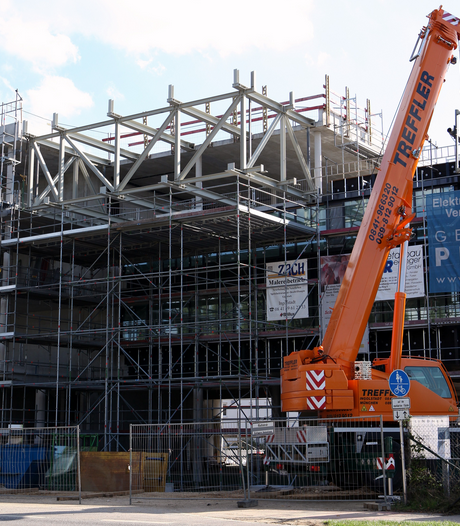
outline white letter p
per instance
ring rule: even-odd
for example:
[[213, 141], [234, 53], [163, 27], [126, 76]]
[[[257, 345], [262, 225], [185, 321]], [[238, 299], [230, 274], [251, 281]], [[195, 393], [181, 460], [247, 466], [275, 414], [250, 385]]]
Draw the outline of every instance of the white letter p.
[[450, 254], [448, 249], [443, 247], [438, 247], [435, 249], [436, 259], [436, 267], [441, 266], [441, 261], [449, 259]]

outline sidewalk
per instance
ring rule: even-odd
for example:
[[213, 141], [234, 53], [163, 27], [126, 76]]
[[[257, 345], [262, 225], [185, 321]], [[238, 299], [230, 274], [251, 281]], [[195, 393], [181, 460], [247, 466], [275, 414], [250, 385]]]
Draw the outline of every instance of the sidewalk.
[[45, 520], [47, 516], [55, 520], [59, 516], [69, 518], [73, 515], [78, 516], [82, 524], [89, 524], [102, 521], [157, 524], [161, 518], [161, 523], [176, 524], [228, 524], [228, 520], [235, 524], [246, 524], [297, 525], [320, 526], [324, 521], [338, 519], [371, 520], [390, 520], [399, 523], [404, 520], [417, 521], [448, 521], [460, 522], [460, 515], [449, 515], [370, 510], [366, 508], [364, 502], [351, 501], [345, 502], [333, 502], [277, 501], [259, 500], [257, 507], [245, 508], [238, 508], [236, 500], [215, 499], [204, 497], [193, 500], [178, 498], [152, 500], [133, 497], [131, 506], [127, 496], [92, 498], [83, 500], [81, 505], [72, 501], [58, 501], [55, 495], [0, 495], [0, 516], [41, 519]]

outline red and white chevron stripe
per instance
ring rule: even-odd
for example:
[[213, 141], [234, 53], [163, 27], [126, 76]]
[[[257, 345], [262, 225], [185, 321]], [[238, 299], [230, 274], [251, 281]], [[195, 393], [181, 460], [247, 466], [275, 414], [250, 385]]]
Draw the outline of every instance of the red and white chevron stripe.
[[275, 435], [270, 435], [266, 436], [266, 443], [273, 443], [275, 438]]
[[443, 14], [443, 20], [450, 23], [452, 25], [459, 25], [460, 21], [460, 19], [449, 13], [445, 12]]
[[307, 397], [307, 404], [310, 410], [318, 410], [327, 408], [326, 407], [326, 397], [324, 396], [309, 396], [311, 397]]
[[391, 453], [390, 453], [387, 459], [387, 464], [386, 466], [387, 470], [395, 470], [395, 462], [394, 455]]
[[300, 443], [306, 443], [307, 441], [306, 431], [304, 430], [298, 430], [296, 433], [297, 441]]
[[325, 375], [324, 370], [314, 370], [310, 371], [306, 371], [306, 384], [307, 390], [321, 390], [325, 389], [326, 384], [325, 379]]
[[[386, 459], [386, 464], [385, 468], [388, 470], [395, 470], [395, 461], [393, 453], [389, 453], [389, 455]], [[376, 461], [377, 463], [377, 469], [381, 470], [382, 468], [383, 463], [382, 461], [382, 457], [377, 457]]]
[[269, 465], [271, 461], [271, 458], [267, 456], [264, 456], [263, 463], [265, 465]]

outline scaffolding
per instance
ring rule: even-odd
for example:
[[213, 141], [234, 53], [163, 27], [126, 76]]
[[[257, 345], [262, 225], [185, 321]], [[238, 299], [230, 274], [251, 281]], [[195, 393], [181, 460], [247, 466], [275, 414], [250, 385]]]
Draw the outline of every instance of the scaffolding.
[[[273, 416], [279, 416], [279, 372], [285, 354], [316, 342], [321, 330], [318, 282], [319, 255], [323, 241], [319, 231], [334, 222], [319, 207], [338, 198], [338, 191], [363, 203], [351, 213], [362, 214], [383, 145], [383, 136], [373, 124], [380, 116], [370, 116], [370, 102], [362, 112], [346, 91], [345, 98], [330, 92], [328, 77], [321, 94], [279, 103], [256, 91], [254, 74], [249, 87], [242, 85], [235, 70], [232, 92], [185, 103], [176, 99], [171, 85], [166, 106], [129, 116], [116, 115], [113, 101], [109, 101], [108, 120], [70, 130], [61, 125], [55, 113], [50, 134], [36, 137], [22, 130], [21, 100], [2, 106], [2, 257], [0, 355], [2, 403], [0, 428], [19, 421], [26, 426], [79, 425], [82, 432], [98, 434], [100, 450], [127, 450], [130, 424], [186, 422], [217, 418], [223, 412], [222, 399], [249, 400], [254, 407], [270, 405]], [[299, 317], [285, 309], [276, 320], [267, 315], [267, 268], [274, 263], [294, 263], [303, 259], [308, 263], [303, 280], [309, 316]], [[13, 127], [4, 121], [12, 116]]]

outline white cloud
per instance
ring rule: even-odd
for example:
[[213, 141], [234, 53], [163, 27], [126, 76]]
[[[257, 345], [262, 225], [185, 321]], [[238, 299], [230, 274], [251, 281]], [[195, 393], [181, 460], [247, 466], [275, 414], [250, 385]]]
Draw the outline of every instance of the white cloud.
[[160, 76], [166, 71], [166, 67], [162, 64], [160, 63], [159, 62], [157, 66], [153, 66], [151, 67], [151, 71], [157, 75]]
[[16, 99], [15, 91], [11, 84], [10, 83], [7, 78], [0, 76], [0, 101], [5, 102], [3, 103], [11, 102]]
[[57, 76], [45, 76], [40, 84], [37, 88], [28, 90], [24, 98], [29, 111], [38, 115], [51, 118], [53, 113], [58, 113], [60, 117], [69, 118], [80, 114], [82, 110], [87, 109], [94, 105], [91, 95], [78, 89], [70, 79]]
[[[176, 0], [173, 7], [166, 2], [153, 2], [145, 0], [133, 0], [127, 10], [125, 0], [103, 0], [96, 3], [100, 15], [93, 16], [80, 26], [82, 31], [115, 47], [143, 57], [156, 50], [181, 55], [196, 51], [202, 52], [212, 48], [223, 56], [242, 53], [248, 46], [268, 50], [284, 50], [313, 38], [313, 26], [309, 20], [313, 7], [313, 0], [284, 0], [281, 19], [273, 9], [268, 8], [265, 0], [236, 0], [216, 6], [216, 2], [209, 0]], [[301, 26], [290, 25], [292, 20], [302, 20]], [[89, 4], [89, 0], [81, 0], [80, 4]]]
[[106, 92], [110, 99], [116, 100], [117, 101], [121, 101], [125, 99], [125, 97], [115, 86], [111, 85], [107, 88]]
[[2, 82], [7, 88], [10, 93], [10, 94], [12, 97], [14, 93], [15, 95], [15, 90], [8, 80], [9, 79], [3, 78], [5, 77], [0, 77], [0, 79]]
[[136, 62], [137, 65], [143, 70], [145, 70], [151, 63], [153, 59], [146, 60], [138, 59]]
[[[213, 50], [222, 56], [242, 53], [249, 47], [265, 50], [285, 50], [312, 39], [314, 34], [311, 18], [315, 0], [284, 0], [281, 14], [268, 7], [265, 0], [236, 0], [216, 6], [215, 1], [207, 0], [176, 0], [173, 5], [166, 2], [153, 2], [149, 0], [131, 0], [128, 5], [125, 0], [80, 0], [77, 7], [71, 0], [47, 0], [46, 7], [35, 0], [23, 0], [19, 4], [3, 0], [7, 5], [0, 8], [2, 23], [0, 30], [0, 47], [12, 54], [30, 61], [38, 68], [55, 67], [78, 60], [78, 49], [71, 39], [72, 35], [82, 35], [90, 39], [101, 41], [115, 48], [149, 61], [151, 54], [160, 51], [172, 54], [183, 55], [192, 52], [205, 52]], [[295, 21], [301, 21], [300, 25], [296, 26]]]
[[315, 56], [311, 56], [313, 55], [307, 54], [305, 56], [305, 60], [306, 64], [310, 67], [314, 67], [322, 69], [329, 63], [330, 63], [331, 59], [332, 58], [330, 54], [325, 52], [320, 52]]
[[159, 76], [163, 74], [166, 69], [166, 68], [163, 64], [159, 62], [158, 61], [156, 65], [151, 64], [153, 63], [153, 59], [146, 60], [138, 59], [137, 61], [136, 59], [136, 64], [143, 70], [152, 72]]
[[52, 132], [51, 124], [51, 120], [47, 121], [30, 114], [26, 112], [24, 117], [28, 122], [28, 133], [37, 136], [48, 134]]
[[78, 49], [67, 35], [51, 31], [45, 21], [31, 19], [27, 20], [21, 16], [10, 16], [6, 15], [0, 26], [0, 48], [18, 58], [31, 62], [34, 69], [39, 71], [53, 67], [61, 66], [68, 62], [76, 62], [79, 58]]
[[316, 62], [319, 67], [323, 67], [325, 65], [330, 61], [331, 55], [325, 52], [320, 52], [317, 58], [317, 62]]

